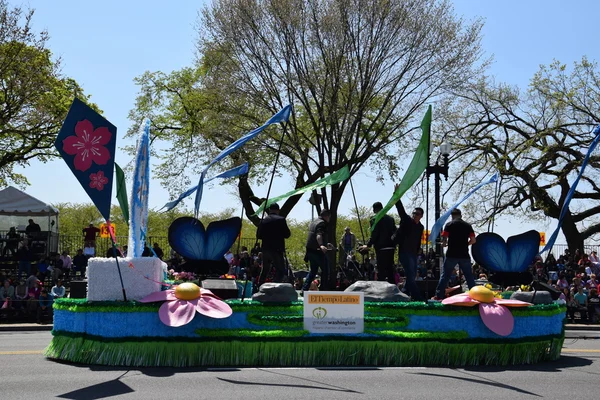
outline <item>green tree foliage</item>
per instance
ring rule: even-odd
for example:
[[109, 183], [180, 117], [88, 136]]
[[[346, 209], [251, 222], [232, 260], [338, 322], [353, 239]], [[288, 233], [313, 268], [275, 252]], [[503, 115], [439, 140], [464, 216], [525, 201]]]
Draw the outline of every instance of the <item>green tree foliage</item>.
[[68, 111], [71, 102], [75, 95], [85, 101], [88, 100], [79, 85], [72, 79], [62, 76], [60, 72], [60, 60], [53, 60], [51, 53], [46, 47], [48, 37], [47, 32], [33, 33], [31, 25], [34, 10], [25, 11], [20, 8], [9, 8], [7, 0], [0, 0], [0, 105], [0, 172], [0, 186], [4, 186], [11, 182], [21, 185], [27, 184], [27, 177], [14, 171], [15, 167], [27, 165], [34, 158], [44, 162], [57, 154], [54, 149], [54, 140]]
[[[247, 216], [257, 225], [259, 218], [251, 216], [262, 198], [255, 195], [251, 185], [262, 182], [270, 176], [277, 159], [276, 175], [289, 176], [291, 186], [298, 188], [311, 183], [348, 164], [352, 175], [364, 166], [374, 167], [379, 176], [398, 177], [398, 157], [413, 150], [412, 139], [421, 135], [418, 128], [410, 129], [421, 119], [425, 104], [464, 84], [479, 74], [481, 22], [468, 23], [455, 17], [450, 1], [358, 0], [345, 1], [323, 0], [216, 0], [201, 11], [197, 65], [168, 74], [157, 72], [144, 74], [136, 80], [142, 89], [130, 117], [137, 121], [147, 114], [152, 118], [154, 149], [161, 161], [157, 176], [177, 195], [188, 186], [211, 157], [249, 130], [261, 124], [271, 115], [288, 103], [295, 105], [290, 122], [277, 129], [271, 128], [220, 166], [222, 170], [246, 160], [252, 163], [250, 175], [239, 179], [238, 191]], [[348, 182], [344, 182], [322, 191], [324, 207], [331, 208], [335, 227], [339, 203]], [[284, 203], [281, 212], [285, 216], [299, 199], [296, 195]], [[336, 241], [336, 230], [332, 228], [330, 241]]]
[[[481, 220], [489, 219], [496, 213], [504, 213], [519, 219], [529, 219], [536, 216], [558, 219], [567, 194], [580, 169], [583, 159], [593, 139], [592, 130], [600, 121], [600, 76], [597, 64], [584, 59], [570, 68], [558, 62], [541, 68], [532, 79], [528, 90], [522, 92], [515, 88], [485, 80], [472, 87], [466, 93], [459, 93], [452, 103], [447, 105], [445, 118], [448, 137], [457, 149], [452, 165], [460, 172], [459, 184], [471, 186], [485, 175], [489, 175], [498, 170], [502, 177], [497, 203], [494, 204], [493, 188], [483, 190], [475, 208]], [[583, 241], [600, 232], [598, 217], [600, 211], [600, 189], [598, 185], [600, 161], [596, 151], [592, 156], [562, 225], [562, 230], [571, 249], [583, 249]]]

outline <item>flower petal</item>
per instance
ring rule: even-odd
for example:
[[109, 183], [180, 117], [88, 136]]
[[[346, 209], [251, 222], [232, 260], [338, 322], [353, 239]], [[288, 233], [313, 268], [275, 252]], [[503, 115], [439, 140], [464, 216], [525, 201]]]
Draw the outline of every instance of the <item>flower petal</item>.
[[197, 311], [202, 314], [212, 318], [227, 318], [232, 314], [232, 310], [230, 306], [226, 303], [221, 300], [215, 298], [209, 297], [201, 297], [198, 301], [196, 308]]
[[185, 300], [175, 299], [177, 300], [165, 302], [159, 309], [159, 318], [166, 326], [177, 327], [182, 326], [190, 322], [194, 317], [196, 309], [193, 304]]
[[87, 119], [77, 122], [77, 123], [74, 129], [74, 130], [77, 136], [81, 138], [86, 142], [90, 141], [94, 132], [94, 128], [92, 123], [88, 120]]
[[90, 150], [90, 152], [93, 162], [100, 165], [105, 165], [110, 159], [110, 153], [107, 148], [103, 146], [95, 145]]
[[521, 300], [501, 299], [496, 299], [495, 303], [501, 305], [509, 307], [522, 307], [531, 306], [532, 304], [527, 302], [519, 301]]
[[72, 135], [67, 137], [63, 140], [63, 151], [70, 155], [74, 155], [78, 153], [83, 149], [85, 145], [81, 138], [77, 137], [79, 136]]
[[176, 300], [177, 298], [175, 297], [174, 290], [168, 290], [164, 291], [160, 291], [152, 293], [137, 301], [145, 303], [162, 301], [169, 300]]
[[200, 288], [201, 297], [202, 296], [208, 296], [217, 299], [222, 300], [221, 298], [216, 295], [211, 291], [207, 289]]
[[479, 301], [473, 299], [467, 294], [457, 294], [459, 295], [452, 296], [442, 300], [442, 304], [446, 305], [465, 306], [474, 306], [480, 303], [479, 302]]
[[479, 307], [480, 315], [484, 324], [493, 332], [501, 336], [508, 336], [513, 331], [514, 325], [514, 318], [508, 308], [494, 303], [481, 303]]
[[112, 136], [112, 135], [108, 128], [104, 126], [94, 129], [92, 142], [95, 143], [99, 144], [104, 146], [104, 145], [108, 144]]

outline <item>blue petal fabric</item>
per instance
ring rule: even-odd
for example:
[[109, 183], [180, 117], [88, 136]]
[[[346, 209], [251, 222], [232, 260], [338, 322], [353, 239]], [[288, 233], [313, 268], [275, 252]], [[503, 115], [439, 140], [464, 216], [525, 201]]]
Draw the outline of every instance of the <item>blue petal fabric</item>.
[[205, 179], [207, 170], [213, 165], [244, 145], [247, 142], [255, 137], [270, 125], [288, 121], [291, 111], [291, 105], [288, 105], [270, 118], [265, 124], [251, 131], [234, 142], [226, 148], [209, 163], [202, 172], [198, 183], [195, 201], [195, 215], [198, 215], [203, 191], [203, 186]]
[[509, 237], [506, 243], [499, 234], [489, 232], [478, 235], [476, 243], [472, 247], [472, 251], [473, 259], [484, 268], [489, 270], [501, 272], [521, 272], [525, 271], [534, 259], [539, 248], [540, 238], [539, 231], [531, 230], [521, 234]]
[[577, 186], [580, 180], [589, 161], [591, 155], [595, 149], [600, 139], [600, 124], [594, 129], [593, 134], [596, 135], [594, 139], [589, 148], [585, 158], [581, 166], [579, 174], [573, 183], [565, 199], [559, 218], [558, 224], [555, 230], [547, 242], [545, 247], [540, 251], [540, 255], [552, 248], [555, 242], [563, 222], [564, 217], [569, 209], [570, 202], [575, 192]]
[[487, 180], [479, 184], [471, 190], [471, 191], [455, 204], [448, 209], [435, 223], [431, 230], [429, 238], [429, 242], [432, 243], [436, 240], [442, 229], [444, 224], [450, 216], [452, 210], [456, 208], [460, 205], [466, 200], [473, 194], [482, 187], [490, 183], [494, 183], [498, 181], [498, 173], [496, 173]]
[[[241, 175], [247, 174], [249, 170], [249, 163], [245, 163], [241, 165], [221, 173], [206, 180], [204, 183], [207, 183], [215, 179], [220, 178], [230, 178], [235, 177]], [[165, 212], [169, 211], [177, 206], [184, 199], [192, 194], [198, 190], [198, 186], [194, 186], [183, 193], [176, 199], [167, 203], [163, 207]]]

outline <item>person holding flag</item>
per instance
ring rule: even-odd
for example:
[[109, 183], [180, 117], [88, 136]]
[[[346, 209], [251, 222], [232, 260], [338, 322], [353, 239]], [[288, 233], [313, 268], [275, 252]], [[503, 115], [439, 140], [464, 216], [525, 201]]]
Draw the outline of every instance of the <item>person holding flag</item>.
[[[416, 301], [421, 301], [423, 298], [416, 284], [417, 258], [421, 244], [421, 239], [424, 228], [420, 221], [424, 214], [424, 210], [420, 207], [415, 207], [412, 212], [412, 216], [408, 215], [400, 199], [396, 203], [396, 207], [401, 220], [400, 225], [394, 235], [394, 241], [399, 247], [398, 253], [400, 262], [404, 268], [406, 281], [405, 286], [406, 292]], [[395, 190], [399, 187], [397, 184]]]

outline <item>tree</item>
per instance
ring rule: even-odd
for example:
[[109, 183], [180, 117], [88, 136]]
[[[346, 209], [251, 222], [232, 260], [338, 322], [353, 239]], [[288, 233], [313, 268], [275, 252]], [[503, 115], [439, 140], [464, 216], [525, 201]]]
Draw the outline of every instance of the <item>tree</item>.
[[45, 162], [57, 155], [54, 149], [54, 141], [75, 95], [86, 102], [87, 98], [77, 82], [60, 74], [60, 60], [53, 60], [51, 52], [46, 48], [48, 34], [44, 31], [36, 35], [32, 30], [31, 25], [34, 10], [24, 11], [20, 8], [9, 8], [6, 0], [0, 0], [0, 105], [0, 140], [2, 144], [0, 151], [0, 186], [4, 186], [12, 181], [19, 185], [27, 184], [27, 177], [14, 171], [15, 167], [28, 165], [30, 160], [35, 159]]
[[[600, 77], [597, 64], [584, 58], [570, 70], [559, 62], [541, 68], [532, 79], [528, 90], [523, 93], [516, 88], [484, 80], [463, 93], [458, 93], [452, 104], [447, 104], [445, 118], [447, 135], [457, 149], [453, 163], [461, 173], [459, 181], [463, 183], [477, 181], [484, 174], [490, 174], [497, 170], [501, 175], [501, 184], [496, 204], [492, 201], [494, 197], [489, 190], [476, 202], [485, 206], [477, 208], [480, 219], [489, 219], [496, 213], [506, 213], [518, 218], [545, 217], [558, 219], [568, 192], [581, 167], [582, 162], [593, 139], [592, 130], [600, 120]], [[584, 241], [600, 231], [598, 216], [600, 212], [600, 188], [598, 184], [600, 158], [595, 152], [592, 156], [564, 219], [562, 229], [571, 250], [582, 249]]]
[[[455, 17], [450, 1], [356, 0], [346, 1], [324, 0], [219, 0], [204, 8], [201, 15], [198, 66], [168, 74], [148, 73], [138, 79], [142, 90], [130, 118], [138, 120], [146, 114], [152, 117], [154, 141], [165, 141], [166, 153], [155, 145], [154, 149], [164, 160], [159, 175], [164, 184], [180, 190], [189, 183], [186, 172], [196, 174], [212, 155], [289, 103], [295, 106], [290, 122], [281, 127], [285, 135], [281, 143], [281, 133], [271, 129], [230, 159], [233, 164], [249, 159], [252, 163], [251, 175], [239, 178], [238, 191], [247, 216], [255, 223], [259, 222], [253, 211], [264, 199], [254, 194], [251, 185], [269, 176], [276, 160], [279, 174], [288, 173], [295, 188], [305, 186], [347, 165], [353, 175], [366, 164], [376, 168], [380, 179], [388, 172], [393, 179], [399, 175], [398, 157], [405, 152], [411, 152], [411, 133], [420, 136], [420, 130], [410, 128], [416, 115], [420, 121], [425, 104], [472, 79], [481, 71], [475, 66], [480, 60], [480, 22], [467, 23]], [[348, 182], [342, 182], [322, 191], [325, 206], [333, 212], [331, 225], [335, 227], [339, 203]], [[292, 197], [282, 206], [281, 213], [286, 216], [300, 198]], [[335, 244], [337, 234], [333, 228], [329, 240]], [[178, 149], [177, 157], [173, 156], [172, 148]]]

